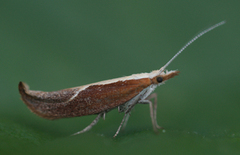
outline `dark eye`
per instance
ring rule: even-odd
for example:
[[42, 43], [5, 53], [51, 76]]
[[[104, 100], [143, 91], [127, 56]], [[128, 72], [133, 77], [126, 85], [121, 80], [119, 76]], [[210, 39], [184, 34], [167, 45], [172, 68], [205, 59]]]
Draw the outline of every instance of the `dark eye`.
[[158, 83], [160, 83], [164, 80], [163, 79], [162, 77], [157, 77], [157, 79], [156, 79]]

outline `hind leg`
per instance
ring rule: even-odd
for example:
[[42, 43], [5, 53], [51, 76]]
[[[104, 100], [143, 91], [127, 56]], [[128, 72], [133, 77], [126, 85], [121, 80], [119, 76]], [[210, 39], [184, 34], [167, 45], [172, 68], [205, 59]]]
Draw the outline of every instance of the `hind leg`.
[[98, 115], [93, 121], [93, 122], [82, 130], [78, 132], [73, 134], [74, 135], [80, 134], [90, 130], [94, 125], [96, 125], [100, 118], [100, 117], [104, 117], [105, 118], [103, 113], [102, 113], [98, 114]]

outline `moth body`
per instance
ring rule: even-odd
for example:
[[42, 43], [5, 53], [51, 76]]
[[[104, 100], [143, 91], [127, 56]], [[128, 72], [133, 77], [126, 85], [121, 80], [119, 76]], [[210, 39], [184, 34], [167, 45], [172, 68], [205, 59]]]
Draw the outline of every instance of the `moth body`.
[[[225, 21], [223, 21], [203, 31], [192, 39], [166, 63], [163, 67], [158, 70], [155, 70], [149, 73], [134, 74], [130, 76], [123, 77], [99, 82], [77, 87], [60, 90], [59, 91], [47, 92], [30, 90], [27, 84], [20, 82], [18, 86], [21, 98], [31, 111], [41, 117], [48, 119], [55, 119], [84, 116], [96, 114], [97, 116], [95, 120], [88, 126], [81, 131], [79, 131], [73, 135], [85, 132], [91, 129], [98, 121], [102, 116], [105, 120], [105, 114], [112, 109], [118, 108], [118, 112], [124, 112], [124, 116], [120, 125], [114, 137], [117, 136], [122, 126], [126, 126], [129, 115], [133, 107], [137, 104], [149, 104], [150, 110], [150, 114], [154, 131], [156, 132], [161, 128], [157, 123], [156, 117], [157, 111], [157, 97], [156, 93], [151, 94], [155, 89], [166, 81], [178, 75], [179, 71], [165, 71], [166, 67], [187, 47], [197, 39], [206, 33], [225, 23]], [[155, 99], [152, 104], [151, 99]]]
[[[22, 99], [27, 105], [31, 111], [40, 116], [47, 119], [57, 119], [62, 118], [82, 116], [101, 113], [106, 112], [119, 106], [120, 112], [124, 112], [126, 109], [126, 105], [130, 105], [134, 102], [136, 102], [140, 99], [145, 99], [156, 87], [159, 83], [156, 81], [157, 75], [153, 76], [156, 71], [150, 73], [134, 74], [130, 76], [108, 80], [82, 86], [71, 88], [50, 92], [36, 91], [30, 90], [26, 84], [22, 82], [19, 83], [19, 91], [21, 95]], [[178, 71], [171, 71], [166, 74], [162, 72], [161, 76], [165, 82], [169, 78], [177, 75]]]

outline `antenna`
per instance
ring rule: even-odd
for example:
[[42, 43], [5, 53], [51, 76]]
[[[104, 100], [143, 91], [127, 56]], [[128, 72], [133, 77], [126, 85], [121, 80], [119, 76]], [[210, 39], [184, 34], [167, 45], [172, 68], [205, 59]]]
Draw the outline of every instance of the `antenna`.
[[164, 71], [167, 66], [183, 51], [191, 44], [200, 37], [210, 31], [226, 23], [226, 21], [222, 21], [222, 22], [216, 24], [203, 31], [197, 35], [181, 48], [168, 62], [161, 68], [159, 72], [160, 72], [159, 74]]

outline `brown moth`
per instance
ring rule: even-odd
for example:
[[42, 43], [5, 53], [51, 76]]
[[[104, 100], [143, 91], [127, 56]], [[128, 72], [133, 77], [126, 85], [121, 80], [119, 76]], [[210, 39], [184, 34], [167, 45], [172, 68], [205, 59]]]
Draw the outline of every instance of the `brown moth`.
[[[52, 120], [56, 119], [83, 116], [96, 114], [97, 116], [92, 123], [81, 131], [74, 134], [75, 135], [85, 132], [91, 129], [98, 121], [102, 116], [105, 120], [105, 114], [111, 110], [117, 108], [119, 112], [125, 112], [124, 116], [120, 125], [114, 136], [115, 137], [117, 136], [122, 126], [126, 126], [130, 113], [133, 108], [136, 104], [149, 104], [150, 108], [150, 114], [154, 131], [157, 132], [161, 127], [157, 123], [156, 117], [157, 111], [157, 94], [155, 93], [151, 94], [155, 89], [166, 81], [178, 75], [179, 71], [165, 71], [166, 67], [187, 47], [198, 38], [208, 32], [225, 23], [225, 21], [223, 21], [201, 32], [191, 40], [178, 52], [161, 68], [159, 70], [155, 70], [149, 73], [134, 74], [130, 76], [123, 77], [99, 82], [77, 87], [50, 92], [36, 91], [30, 90], [27, 84], [20, 82], [18, 86], [21, 98], [31, 111], [41, 117]], [[154, 104], [149, 100], [154, 99]]]

